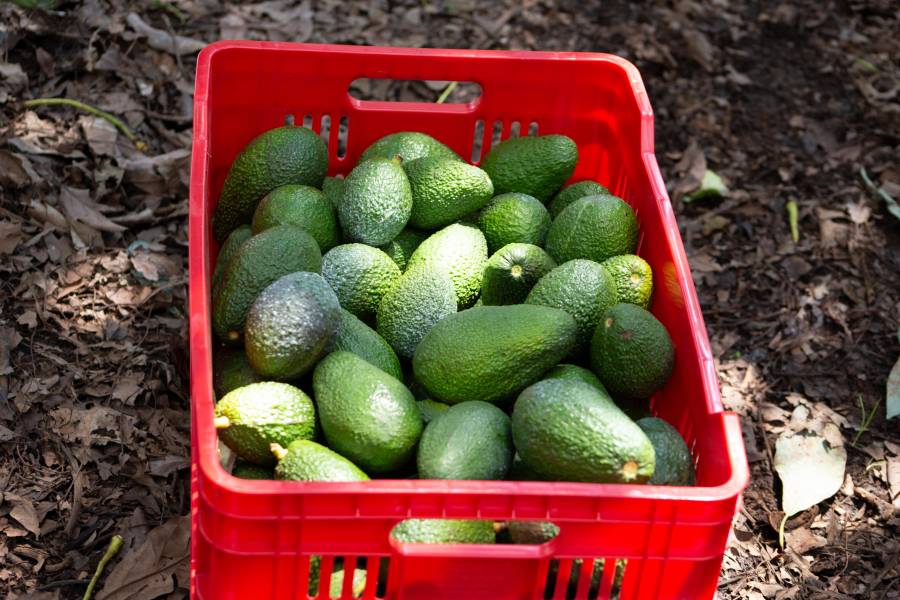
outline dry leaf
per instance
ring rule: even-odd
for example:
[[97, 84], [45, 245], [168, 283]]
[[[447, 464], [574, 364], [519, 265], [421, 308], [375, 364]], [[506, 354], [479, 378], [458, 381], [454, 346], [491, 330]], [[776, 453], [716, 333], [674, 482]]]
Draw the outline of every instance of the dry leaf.
[[898, 357], [888, 377], [886, 385], [886, 414], [888, 419], [900, 414], [900, 357]]
[[143, 544], [135, 550], [126, 553], [108, 576], [102, 589], [97, 596], [97, 600], [153, 600], [164, 594], [172, 593], [178, 588], [187, 589], [189, 576], [189, 560], [190, 516], [175, 517], [149, 532]]
[[843, 485], [847, 454], [843, 446], [830, 447], [824, 438], [817, 435], [804, 435], [785, 432], [778, 438], [775, 449], [774, 466], [783, 484], [782, 502], [783, 510], [789, 516], [807, 509], [835, 494]]
[[24, 238], [21, 223], [14, 223], [7, 221], [0, 221], [0, 255], [7, 255], [12, 254], [15, 249]]
[[98, 231], [120, 232], [128, 229], [115, 223], [97, 210], [96, 205], [90, 198], [90, 191], [85, 189], [72, 188], [64, 185], [60, 191], [60, 201], [63, 211], [71, 222], [79, 223]]
[[104, 119], [98, 117], [86, 116], [79, 120], [85, 138], [94, 154], [100, 156], [114, 156], [116, 153], [116, 143], [118, 136], [118, 130], [110, 123]]
[[33, 503], [30, 499], [14, 494], [8, 493], [4, 493], [2, 497], [4, 502], [11, 504], [13, 508], [9, 511], [9, 516], [38, 538], [40, 537], [40, 520], [36, 511]]
[[128, 25], [138, 33], [147, 37], [147, 41], [150, 46], [158, 50], [179, 55], [194, 53], [199, 51], [207, 44], [203, 41], [176, 35], [174, 36], [166, 31], [155, 28], [145, 22], [140, 16], [135, 13], [129, 13], [126, 18]]

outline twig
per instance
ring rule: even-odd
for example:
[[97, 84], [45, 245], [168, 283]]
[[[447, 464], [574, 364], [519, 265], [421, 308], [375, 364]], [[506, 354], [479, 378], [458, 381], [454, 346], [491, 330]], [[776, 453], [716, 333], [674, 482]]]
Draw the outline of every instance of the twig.
[[787, 202], [786, 207], [791, 235], [792, 240], [796, 243], [799, 242], [798, 213], [798, 207], [795, 201], [792, 200]]
[[451, 81], [445, 88], [439, 96], [436, 101], [437, 104], [441, 104], [445, 102], [452, 92], [456, 89], [458, 85], [458, 81]]
[[111, 540], [109, 545], [104, 555], [101, 559], [93, 576], [86, 590], [82, 600], [90, 600], [96, 585], [102, 575], [103, 571], [112, 558], [119, 552], [125, 542], [122, 537], [118, 535], [114, 535]]
[[24, 101], [23, 105], [27, 107], [42, 106], [69, 106], [87, 112], [103, 119], [115, 126], [118, 129], [130, 140], [139, 151], [144, 152], [147, 148], [146, 144], [140, 140], [136, 134], [121, 120], [113, 115], [97, 108], [79, 101], [65, 98], [40, 98]]

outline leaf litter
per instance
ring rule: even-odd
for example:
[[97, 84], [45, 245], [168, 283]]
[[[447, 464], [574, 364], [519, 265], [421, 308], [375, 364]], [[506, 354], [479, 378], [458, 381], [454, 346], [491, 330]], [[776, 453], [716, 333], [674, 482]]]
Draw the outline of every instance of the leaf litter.
[[[112, 535], [123, 535], [126, 545], [99, 584], [97, 597], [186, 597], [189, 490], [186, 326], [186, 225], [193, 76], [197, 49], [221, 37], [335, 43], [614, 52], [638, 64], [656, 113], [656, 150], [676, 210], [711, 339], [726, 407], [741, 414], [753, 476], [723, 564], [720, 599], [893, 597], [899, 551], [896, 508], [900, 508], [900, 441], [882, 409], [868, 424], [865, 417], [885, 398], [885, 382], [900, 352], [897, 336], [900, 283], [894, 198], [900, 198], [898, 72], [899, 43], [889, 2], [802, 5], [798, 3], [603, 2], [445, 3], [274, 0], [237, 5], [192, 0], [136, 5], [114, 0], [84, 0], [42, 12], [0, 2], [0, 20], [8, 26], [0, 75], [0, 422], [0, 595], [15, 598], [78, 598], [98, 562]], [[786, 520], [784, 551], [777, 545], [783, 489], [774, 467], [779, 437], [817, 442], [812, 455], [833, 452], [834, 428], [845, 439], [846, 467], [837, 492]], [[64, 106], [23, 110], [18, 100], [45, 97], [75, 98], [121, 118], [149, 146], [143, 154], [103, 122]], [[436, 91], [419, 82], [372, 83], [359, 92], [391, 99], [435, 101]], [[681, 200], [701, 187], [710, 172], [728, 184], [727, 195], [687, 204]], [[460, 87], [446, 101], [468, 101]], [[789, 201], [796, 207], [796, 224], [786, 218]]]

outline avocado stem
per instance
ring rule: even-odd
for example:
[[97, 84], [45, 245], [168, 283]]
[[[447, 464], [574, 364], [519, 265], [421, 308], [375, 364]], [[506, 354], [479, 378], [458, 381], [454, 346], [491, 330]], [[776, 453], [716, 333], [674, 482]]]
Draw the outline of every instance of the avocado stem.
[[402, 163], [403, 159], [401, 155], [395, 155], [391, 160], [394, 164], [399, 165]]
[[277, 443], [270, 444], [270, 448], [272, 452], [278, 460], [282, 460], [288, 453], [286, 449]]
[[220, 417], [215, 417], [213, 422], [216, 429], [220, 430], [229, 428], [231, 424], [229, 418], [226, 416], [218, 416]]

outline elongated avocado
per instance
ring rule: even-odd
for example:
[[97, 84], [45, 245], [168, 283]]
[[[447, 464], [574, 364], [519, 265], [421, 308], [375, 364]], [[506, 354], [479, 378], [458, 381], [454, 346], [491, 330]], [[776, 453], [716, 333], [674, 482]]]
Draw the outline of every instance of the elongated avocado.
[[497, 403], [508, 399], [538, 379], [543, 373], [571, 351], [575, 343], [576, 321], [564, 311], [549, 307], [528, 305], [475, 307], [446, 317], [434, 326], [419, 344], [413, 357], [413, 368], [416, 377], [435, 399], [451, 404], [474, 400]]
[[518, 397], [512, 414], [512, 429], [515, 446], [526, 465], [547, 479], [582, 482], [605, 483], [644, 483], [654, 474], [655, 456], [653, 446], [643, 431], [616, 406], [608, 395], [592, 385], [578, 381], [547, 379], [526, 388]]

